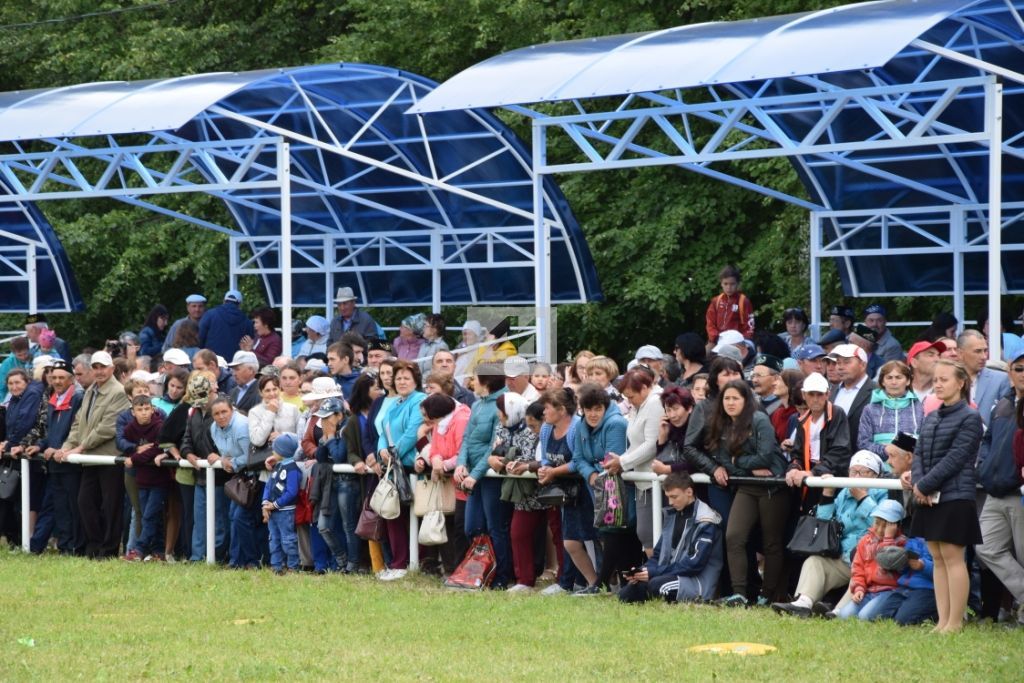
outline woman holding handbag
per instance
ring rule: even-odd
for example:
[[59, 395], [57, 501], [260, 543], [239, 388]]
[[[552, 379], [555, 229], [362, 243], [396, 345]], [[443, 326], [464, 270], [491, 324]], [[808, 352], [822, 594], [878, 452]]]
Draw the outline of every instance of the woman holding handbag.
[[[594, 383], [585, 383], [579, 389], [579, 404], [584, 416], [576, 432], [576, 443], [573, 459], [576, 469], [592, 490], [610, 480], [602, 465], [606, 456], [609, 452], [625, 452], [627, 421], [609, 395], [602, 387]], [[607, 586], [613, 575], [628, 571], [646, 561], [636, 530], [635, 488], [631, 482], [620, 482], [622, 495], [618, 502], [622, 506], [625, 525], [617, 528], [608, 526], [602, 527], [598, 531], [602, 546], [602, 561], [598, 579], [598, 585]]]
[[[452, 487], [448, 490], [454, 496], [454, 485], [447, 477], [446, 472], [454, 469], [471, 411], [469, 407], [444, 394], [438, 393], [426, 397], [419, 405], [423, 420], [418, 433], [417, 446], [419, 450], [414, 465], [415, 473], [428, 475], [434, 487]], [[464, 534], [456, 532], [457, 521], [464, 524], [465, 500], [456, 499], [456, 514], [445, 514], [445, 530], [447, 541], [436, 548], [440, 559], [438, 573], [451, 574], [457, 567], [469, 546]], [[426, 564], [425, 558], [431, 553], [421, 550], [421, 560]], [[458, 515], [458, 509], [462, 507], [462, 514]]]
[[[407, 477], [406, 468], [412, 468], [416, 454], [417, 433], [422, 421], [422, 416], [419, 407], [426, 395], [421, 391], [421, 377], [418, 365], [414, 362], [405, 360], [394, 363], [394, 385], [397, 397], [383, 421], [383, 432], [379, 435], [377, 456], [384, 465], [391, 464], [395, 471], [394, 477]], [[409, 503], [402, 503], [400, 516], [387, 520], [388, 539], [392, 557], [390, 567], [379, 578], [385, 581], [397, 580], [406, 576], [409, 560]]]
[[493, 547], [497, 566], [491, 588], [504, 589], [512, 577], [512, 560], [509, 536], [510, 505], [501, 501], [501, 480], [493, 478], [484, 478], [489, 467], [488, 459], [498, 423], [496, 400], [506, 392], [504, 370], [500, 364], [484, 363], [476, 366], [474, 390], [479, 399], [473, 404], [458, 457], [454, 477], [456, 486], [469, 493], [465, 516], [465, 534], [471, 539], [480, 534], [489, 534]]
[[[242, 476], [255, 480], [255, 475], [245, 474], [250, 454], [250, 443], [247, 417], [234, 410], [228, 397], [220, 396], [211, 402], [210, 408], [214, 423], [211, 429], [212, 439], [216, 450], [207, 457], [211, 465], [220, 461], [225, 472], [233, 475], [232, 480]], [[232, 499], [230, 509], [229, 566], [237, 569], [254, 568], [258, 566], [260, 559], [260, 542], [261, 514], [258, 505], [245, 506]]]

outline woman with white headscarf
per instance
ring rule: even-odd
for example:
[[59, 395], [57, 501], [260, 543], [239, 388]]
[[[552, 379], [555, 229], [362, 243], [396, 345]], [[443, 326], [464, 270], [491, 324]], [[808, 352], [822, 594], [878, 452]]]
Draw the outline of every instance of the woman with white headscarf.
[[475, 320], [467, 320], [464, 324], [461, 331], [462, 341], [456, 346], [456, 360], [454, 373], [456, 380], [465, 385], [467, 377], [471, 376], [475, 367], [474, 360], [476, 356], [475, 350], [459, 353], [459, 349], [463, 349], [474, 345], [482, 341], [484, 336], [484, 330], [481, 324]]

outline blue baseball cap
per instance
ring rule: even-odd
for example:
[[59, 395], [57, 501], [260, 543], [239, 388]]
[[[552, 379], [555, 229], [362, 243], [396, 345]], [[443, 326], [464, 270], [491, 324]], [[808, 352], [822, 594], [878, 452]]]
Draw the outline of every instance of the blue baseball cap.
[[792, 354], [793, 358], [799, 361], [804, 361], [822, 357], [827, 355], [823, 348], [820, 345], [812, 343], [806, 343], [797, 348]]
[[889, 499], [885, 499], [872, 510], [871, 516], [880, 518], [893, 523], [902, 521], [904, 517], [905, 513], [903, 505], [897, 501]]
[[887, 318], [887, 312], [885, 307], [880, 304], [875, 303], [870, 305], [865, 308], [864, 313], [865, 318], [869, 315], [876, 314], [880, 314], [883, 318]]

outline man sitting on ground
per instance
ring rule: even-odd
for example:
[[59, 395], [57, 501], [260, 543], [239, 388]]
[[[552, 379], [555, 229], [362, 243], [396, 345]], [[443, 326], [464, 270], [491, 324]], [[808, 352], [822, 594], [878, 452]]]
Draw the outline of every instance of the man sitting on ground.
[[642, 569], [624, 577], [629, 581], [619, 592], [620, 601], [629, 603], [642, 602], [660, 595], [667, 601], [708, 601], [713, 598], [723, 564], [721, 516], [709, 506], [696, 498], [689, 474], [673, 472], [666, 477], [662, 487], [670, 505], [663, 510], [664, 518], [662, 534], [654, 549], [652, 557]]

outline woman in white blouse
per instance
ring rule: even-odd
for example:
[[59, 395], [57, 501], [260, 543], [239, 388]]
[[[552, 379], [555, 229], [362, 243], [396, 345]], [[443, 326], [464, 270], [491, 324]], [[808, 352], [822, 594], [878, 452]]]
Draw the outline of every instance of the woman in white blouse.
[[[637, 367], [626, 373], [620, 383], [620, 390], [631, 406], [628, 414], [627, 441], [628, 448], [622, 455], [609, 453], [605, 468], [610, 474], [617, 474], [623, 471], [652, 472], [651, 464], [657, 453], [659, 432], [664, 412], [660, 399], [660, 391], [654, 385], [654, 374], [646, 368]], [[655, 504], [661, 506], [661, 501], [653, 501], [651, 493], [652, 481], [636, 481], [636, 494], [637, 534], [648, 556], [652, 555], [654, 545], [652, 511]]]

